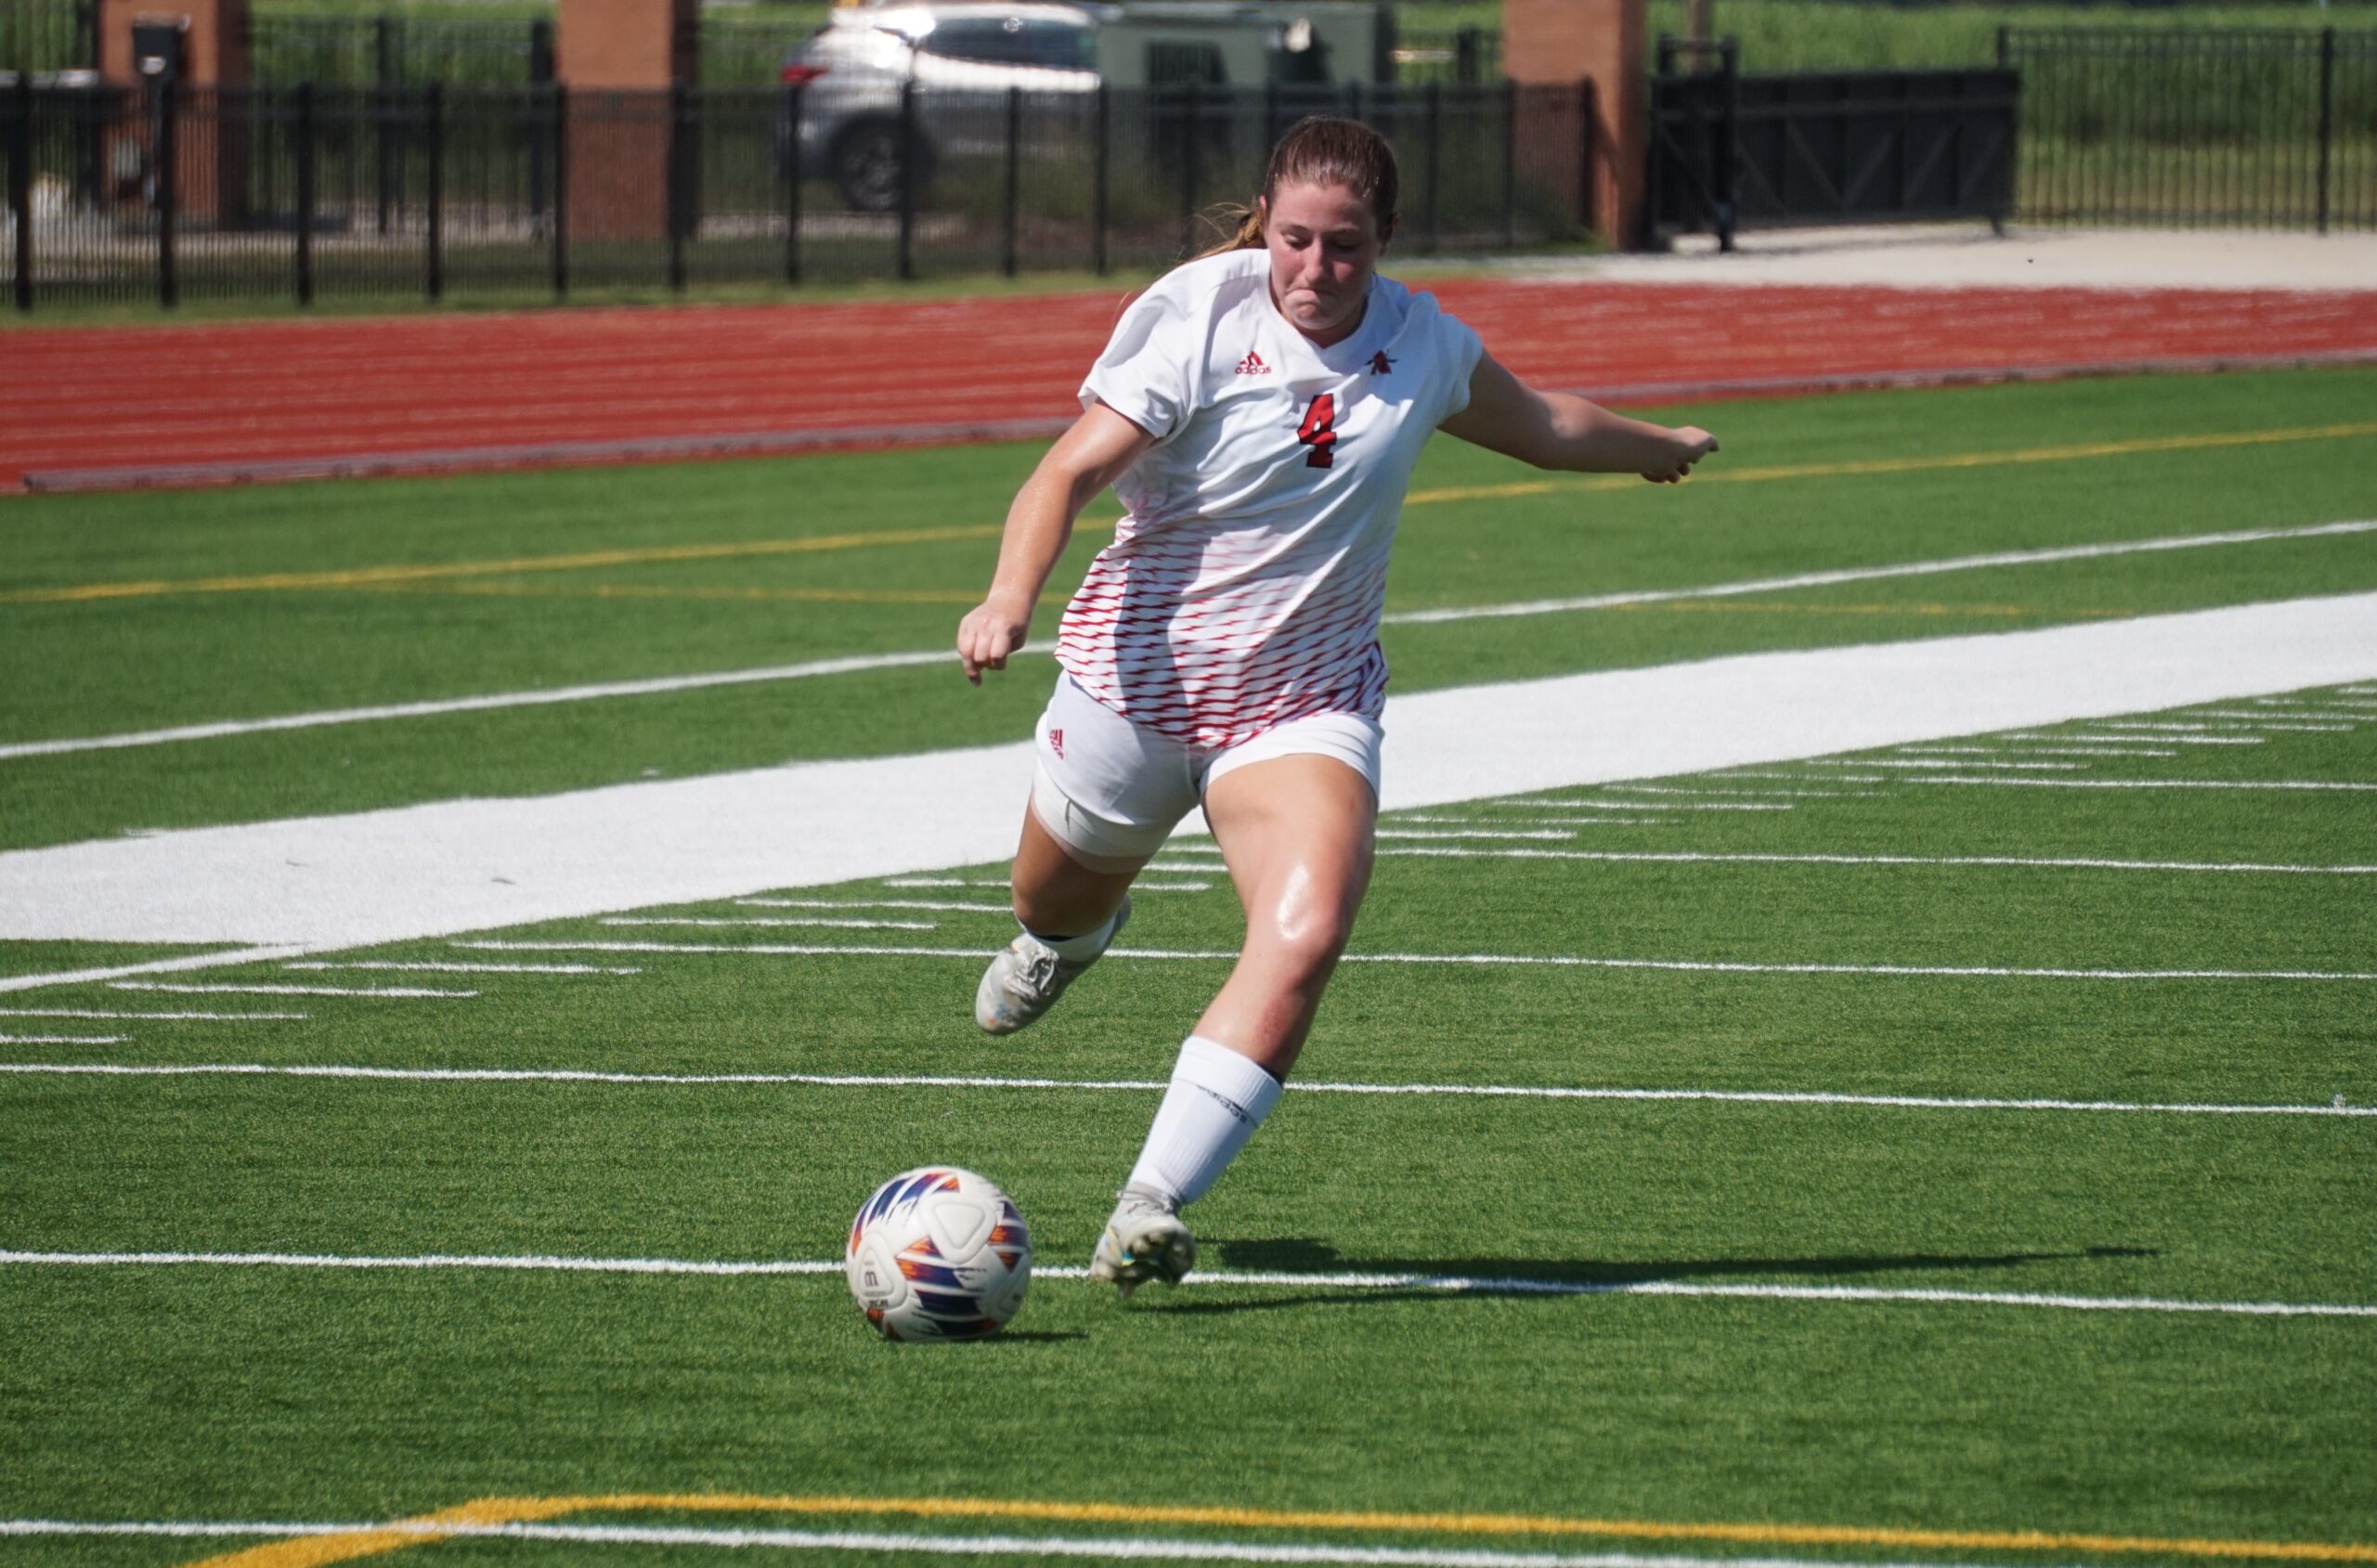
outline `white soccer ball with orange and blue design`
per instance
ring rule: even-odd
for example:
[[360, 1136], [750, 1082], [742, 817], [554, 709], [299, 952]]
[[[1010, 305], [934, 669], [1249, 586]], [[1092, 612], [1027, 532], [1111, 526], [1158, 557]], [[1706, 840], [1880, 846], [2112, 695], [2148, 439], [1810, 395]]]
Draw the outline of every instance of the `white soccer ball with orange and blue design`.
[[908, 1171], [882, 1185], [860, 1209], [852, 1224], [846, 1253], [846, 1274], [852, 1294], [868, 1319], [888, 1340], [974, 1340], [998, 1331], [1020, 1310], [1028, 1284], [1033, 1253], [1028, 1230], [1018, 1208], [1000, 1187], [979, 1174], [950, 1165]]

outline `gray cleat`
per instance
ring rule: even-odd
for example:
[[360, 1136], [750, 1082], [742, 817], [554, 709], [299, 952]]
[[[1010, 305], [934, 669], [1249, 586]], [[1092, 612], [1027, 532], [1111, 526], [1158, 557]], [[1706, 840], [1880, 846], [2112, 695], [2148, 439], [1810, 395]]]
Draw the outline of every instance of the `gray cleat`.
[[[1081, 960], [1068, 960], [1027, 930], [1021, 932], [992, 960], [978, 988], [975, 1017], [979, 1026], [990, 1034], [1004, 1035], [1021, 1030], [1043, 1016], [1078, 977], [1098, 961], [1096, 956]], [[1114, 914], [1106, 940], [1110, 946], [1126, 926], [1132, 907], [1127, 894]]]
[[1087, 1274], [1090, 1279], [1114, 1283], [1125, 1301], [1139, 1285], [1152, 1279], [1176, 1285], [1194, 1266], [1195, 1239], [1170, 1202], [1145, 1187], [1126, 1186], [1098, 1244]]

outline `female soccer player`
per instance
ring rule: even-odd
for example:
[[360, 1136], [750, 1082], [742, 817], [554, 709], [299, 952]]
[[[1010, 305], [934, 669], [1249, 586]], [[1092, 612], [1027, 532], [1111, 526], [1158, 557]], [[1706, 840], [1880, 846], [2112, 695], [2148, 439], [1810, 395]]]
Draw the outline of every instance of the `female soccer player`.
[[1090, 1273], [1129, 1292], [1150, 1277], [1176, 1283], [1194, 1263], [1194, 1242], [1177, 1211], [1208, 1189], [1276, 1102], [1348, 936], [1370, 875], [1386, 670], [1377, 640], [1389, 547], [1418, 452], [1435, 429], [1547, 469], [1639, 473], [1656, 483], [1680, 481], [1718, 442], [1700, 428], [1669, 429], [1617, 416], [1582, 398], [1528, 389], [1484, 351], [1475, 332], [1375, 269], [1396, 224], [1397, 172], [1387, 143], [1357, 121], [1313, 117], [1292, 127], [1271, 152], [1260, 195], [1231, 246], [1180, 266], [1130, 305], [1079, 394], [1085, 411], [1043, 459], [1012, 503], [990, 592], [960, 623], [956, 652], [973, 682], [1023, 647], [1037, 598], [1083, 507], [1111, 483], [1127, 512], [1062, 616], [1056, 649], [1064, 674], [1036, 730], [1038, 764], [1011, 881], [1021, 934], [994, 959], [977, 992], [977, 1022], [1002, 1035], [1037, 1019], [1123, 930], [1133, 880], [1191, 807], [1201, 804], [1243, 907], [1248, 927], [1239, 962], [1185, 1044], [1146, 1143], [1095, 1252]]

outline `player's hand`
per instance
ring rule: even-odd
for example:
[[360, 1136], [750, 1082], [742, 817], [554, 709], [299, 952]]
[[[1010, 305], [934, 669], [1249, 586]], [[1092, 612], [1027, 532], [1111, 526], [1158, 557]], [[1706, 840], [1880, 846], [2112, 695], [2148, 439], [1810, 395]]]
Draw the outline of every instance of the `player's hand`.
[[1695, 427], [1684, 427], [1669, 432], [1675, 447], [1669, 460], [1643, 472], [1643, 477], [1650, 482], [1667, 484], [1678, 482], [1688, 476], [1695, 463], [1720, 449], [1717, 438], [1704, 430]]
[[955, 645], [967, 680], [979, 686], [983, 670], [1004, 670], [1009, 658], [1025, 645], [1032, 608], [1028, 601], [1020, 604], [994, 592], [961, 620]]

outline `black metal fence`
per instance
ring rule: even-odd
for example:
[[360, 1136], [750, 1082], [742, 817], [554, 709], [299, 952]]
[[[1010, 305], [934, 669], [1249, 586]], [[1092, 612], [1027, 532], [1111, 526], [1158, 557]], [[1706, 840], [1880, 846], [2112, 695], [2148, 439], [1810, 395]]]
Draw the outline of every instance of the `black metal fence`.
[[2025, 104], [2017, 212], [2025, 222], [2128, 223], [2319, 228], [2377, 227], [2377, 32], [2359, 31], [2007, 29], [1999, 33], [2000, 61], [2021, 71]]
[[[1736, 228], [1985, 216], [2001, 226], [2012, 207], [2020, 80], [2012, 70], [1817, 71], [1742, 75], [1734, 40], [1709, 47], [1662, 38], [1652, 84], [1644, 223], [1653, 243], [1681, 232], [1713, 231], [1729, 251]], [[1716, 70], [1681, 71], [1684, 58], [1712, 54]]]
[[1209, 241], [1208, 206], [1248, 197], [1276, 135], [1305, 111], [1354, 112], [1395, 138], [1404, 165], [1402, 247], [1415, 251], [1526, 246], [1584, 231], [1592, 117], [1585, 87], [1457, 86], [1232, 92], [1210, 88], [1051, 95], [909, 91], [899, 100], [899, 135], [914, 153], [899, 164], [891, 211], [849, 211], [826, 179], [800, 173], [796, 125], [809, 111], [797, 88], [621, 93], [562, 89], [47, 87], [21, 79], [0, 93], [8, 165], [4, 278], [20, 309], [46, 301], [550, 293], [590, 288], [958, 276], [1041, 269], [1150, 269]]

